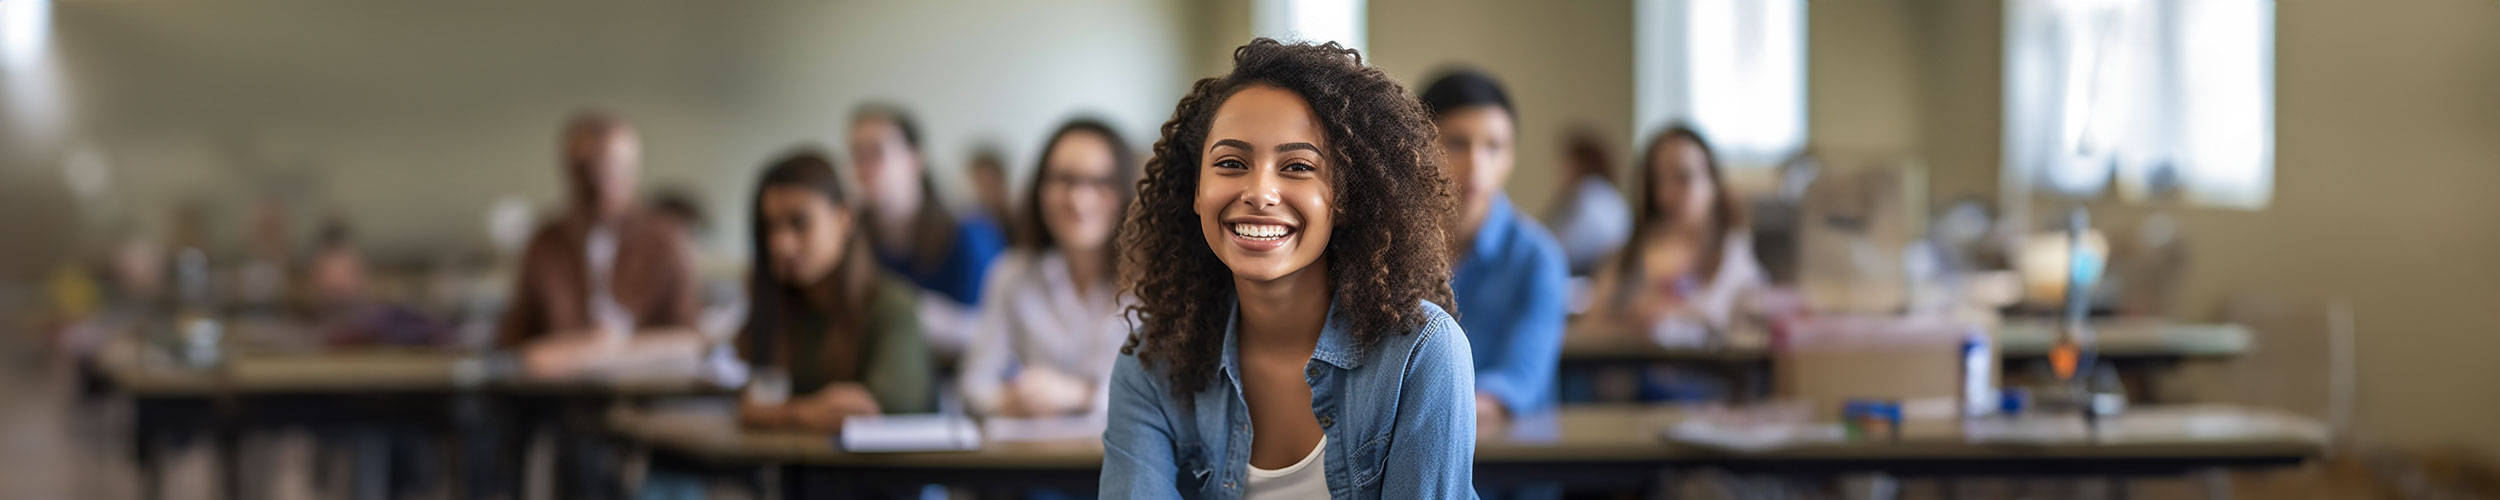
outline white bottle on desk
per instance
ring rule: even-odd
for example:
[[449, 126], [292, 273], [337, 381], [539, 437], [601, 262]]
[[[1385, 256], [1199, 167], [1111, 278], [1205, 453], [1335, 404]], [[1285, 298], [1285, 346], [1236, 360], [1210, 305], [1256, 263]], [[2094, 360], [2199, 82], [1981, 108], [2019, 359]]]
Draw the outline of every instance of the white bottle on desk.
[[1996, 354], [1991, 336], [1983, 331], [1975, 331], [1965, 336], [1962, 347], [1961, 388], [1962, 414], [1966, 417], [1981, 417], [1993, 413], [1997, 407], [1998, 392], [1995, 386]]

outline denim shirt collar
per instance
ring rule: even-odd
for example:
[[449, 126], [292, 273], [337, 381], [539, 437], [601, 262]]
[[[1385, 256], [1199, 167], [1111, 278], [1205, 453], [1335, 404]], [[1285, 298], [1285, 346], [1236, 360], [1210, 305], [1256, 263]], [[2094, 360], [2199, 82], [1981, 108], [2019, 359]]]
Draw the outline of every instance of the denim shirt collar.
[[[1336, 314], [1337, 306], [1332, 300], [1325, 318], [1322, 332], [1313, 351], [1312, 358], [1346, 371], [1362, 367], [1362, 360], [1347, 320]], [[1237, 387], [1240, 368], [1238, 343], [1239, 339], [1240, 307], [1237, 299], [1230, 312], [1222, 344], [1223, 348], [1221, 369], [1225, 378]]]

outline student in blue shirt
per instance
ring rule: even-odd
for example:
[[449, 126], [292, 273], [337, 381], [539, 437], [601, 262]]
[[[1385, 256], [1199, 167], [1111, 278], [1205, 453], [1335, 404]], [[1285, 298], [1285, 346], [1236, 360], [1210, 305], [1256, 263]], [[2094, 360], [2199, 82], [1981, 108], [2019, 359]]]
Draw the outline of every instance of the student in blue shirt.
[[928, 176], [918, 128], [905, 112], [891, 105], [869, 104], [854, 112], [848, 145], [868, 208], [866, 221], [879, 261], [888, 269], [905, 276], [918, 285], [967, 308], [978, 305], [980, 289], [991, 261], [1005, 249], [1005, 237], [996, 222], [978, 213], [954, 214], [938, 200]]
[[1545, 411], [1554, 399], [1553, 386], [1566, 320], [1567, 266], [1561, 250], [1548, 231], [1533, 219], [1519, 214], [1502, 190], [1512, 169], [1516, 134], [1513, 106], [1502, 87], [1487, 74], [1460, 69], [1436, 79], [1419, 96], [1438, 127], [1442, 158], [1459, 191], [1458, 257], [1452, 285], [1462, 313], [1460, 320], [1473, 348], [1479, 421], [1500, 422], [1510, 416]]
[[1470, 498], [1475, 435], [1473, 370], [1467, 338], [1444, 309], [1451, 301], [1447, 247], [1455, 201], [1432, 141], [1435, 132], [1424, 110], [1398, 83], [1360, 61], [1358, 52], [1335, 45], [1286, 44], [1262, 38], [1236, 50], [1231, 74], [1198, 81], [1166, 124], [1121, 234], [1123, 289], [1136, 298], [1129, 310], [1138, 325], [1115, 364], [1100, 486], [1103, 498]]

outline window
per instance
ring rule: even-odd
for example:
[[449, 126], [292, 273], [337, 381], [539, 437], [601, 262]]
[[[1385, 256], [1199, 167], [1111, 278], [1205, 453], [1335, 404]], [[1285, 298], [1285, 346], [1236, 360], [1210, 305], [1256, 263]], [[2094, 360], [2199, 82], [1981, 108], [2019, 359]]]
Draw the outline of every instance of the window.
[[55, 140], [62, 130], [67, 110], [65, 88], [61, 80], [59, 67], [50, 52], [52, 3], [48, 0], [0, 0], [0, 131], [7, 131], [8, 137], [0, 137], [0, 147], [23, 147]]
[[2270, 202], [2273, 158], [2272, 0], [2009, 0], [2006, 19], [2005, 132], [2008, 175], [2019, 176], [2038, 189], [2076, 197], [2098, 196], [2114, 185], [2122, 200], [2137, 201], [2175, 198], [2205, 206], [2258, 209]]
[[26, 71], [43, 57], [49, 37], [50, 5], [49, 0], [0, 0], [0, 70], [17, 71]]
[[1257, 36], [1271, 37], [1285, 42], [1306, 41], [1317, 43], [1335, 41], [1347, 47], [1361, 49], [1365, 43], [1365, 0], [1258, 0], [1255, 5], [1253, 30]]
[[1643, 0], [1636, 5], [1636, 120], [1643, 140], [1665, 124], [1680, 120], [1689, 123], [1713, 141], [1721, 160], [1731, 167], [1768, 167], [1786, 159], [1806, 144], [1805, 73], [1806, 20], [1804, 0]]

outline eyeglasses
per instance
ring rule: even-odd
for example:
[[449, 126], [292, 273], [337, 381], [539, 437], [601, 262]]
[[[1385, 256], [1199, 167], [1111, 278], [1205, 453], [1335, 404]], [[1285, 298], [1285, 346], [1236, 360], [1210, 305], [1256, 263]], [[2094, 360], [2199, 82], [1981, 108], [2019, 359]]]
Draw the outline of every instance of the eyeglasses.
[[1068, 174], [1052, 173], [1044, 176], [1041, 180], [1046, 188], [1068, 189], [1083, 188], [1092, 188], [1108, 190], [1118, 188], [1116, 179], [1109, 176], [1084, 176]]

